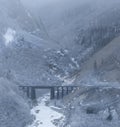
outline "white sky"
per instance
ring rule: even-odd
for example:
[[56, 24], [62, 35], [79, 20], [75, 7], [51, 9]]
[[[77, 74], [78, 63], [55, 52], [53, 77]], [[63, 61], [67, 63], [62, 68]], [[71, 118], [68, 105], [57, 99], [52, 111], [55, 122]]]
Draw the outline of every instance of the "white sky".
[[21, 0], [23, 3], [27, 5], [32, 7], [37, 6], [41, 7], [40, 6], [42, 7], [47, 5], [48, 4], [56, 3], [57, 2], [61, 0], [34, 0], [34, 3], [33, 0]]
[[46, 6], [52, 4], [50, 5], [54, 4], [58, 5], [61, 4], [70, 6], [71, 5], [80, 3], [78, 4], [81, 4], [86, 2], [90, 2], [91, 1], [91, 2], [95, 0], [20, 0], [24, 3], [24, 4], [31, 7], [36, 7], [34, 6], [38, 7], [36, 6], [42, 7]]

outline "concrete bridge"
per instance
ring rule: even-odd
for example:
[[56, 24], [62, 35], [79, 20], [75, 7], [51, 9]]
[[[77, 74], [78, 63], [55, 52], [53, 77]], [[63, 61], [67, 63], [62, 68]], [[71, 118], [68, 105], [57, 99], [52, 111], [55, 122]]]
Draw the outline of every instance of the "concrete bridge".
[[36, 100], [37, 96], [36, 98], [36, 90], [40, 89], [45, 90], [49, 90], [50, 92], [50, 99], [52, 100], [57, 99], [57, 100], [61, 99], [65, 96], [69, 94], [74, 90], [80, 87], [78, 86], [19, 86], [20, 90], [21, 90], [25, 93], [28, 98], [32, 100]]

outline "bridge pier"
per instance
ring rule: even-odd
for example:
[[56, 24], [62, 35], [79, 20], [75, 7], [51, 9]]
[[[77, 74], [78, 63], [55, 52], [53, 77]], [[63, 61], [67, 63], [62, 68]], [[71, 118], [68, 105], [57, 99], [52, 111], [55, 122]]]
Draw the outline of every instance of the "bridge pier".
[[33, 100], [36, 100], [36, 93], [35, 88], [31, 87], [31, 98], [30, 96], [31, 100], [35, 101]]
[[33, 101], [36, 101], [37, 97], [36, 99], [36, 90], [39, 89], [49, 89], [50, 91], [50, 98], [51, 100], [56, 99], [58, 100], [64, 98], [64, 96], [68, 95], [75, 89], [79, 87], [77, 86], [20, 86], [20, 89], [23, 90], [23, 91], [27, 97]]
[[57, 99], [61, 98], [60, 97], [60, 94], [59, 87], [57, 87]]
[[63, 99], [64, 95], [64, 88], [62, 86], [62, 93], [61, 91], [62, 97]]
[[67, 87], [66, 95], [67, 94], [68, 96], [69, 92], [69, 88]]
[[49, 92], [51, 92], [50, 97], [51, 100], [55, 99], [55, 91], [54, 87], [51, 87], [51, 91]]
[[26, 90], [27, 92], [27, 97], [30, 98], [30, 91], [29, 87], [25, 88], [28, 90]]
[[73, 87], [70, 86], [69, 89], [70, 93], [71, 92], [73, 91]]

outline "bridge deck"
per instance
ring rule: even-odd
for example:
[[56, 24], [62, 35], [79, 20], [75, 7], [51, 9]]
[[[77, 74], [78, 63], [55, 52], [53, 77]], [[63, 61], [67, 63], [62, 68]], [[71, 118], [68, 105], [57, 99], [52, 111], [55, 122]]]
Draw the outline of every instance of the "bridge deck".
[[46, 89], [57, 88], [62, 87], [60, 88], [65, 88], [65, 87], [69, 88], [73, 87], [74, 88], [81, 87], [79, 86], [18, 86], [22, 88], [26, 87], [38, 89]]
[[30, 99], [35, 100], [36, 98], [36, 90], [39, 89], [49, 89], [50, 91], [50, 98], [53, 99], [57, 99], [55, 98], [59, 99], [62, 98], [72, 92], [74, 89], [79, 88], [79, 86], [19, 86], [19, 88], [25, 92], [28, 98], [32, 98]]

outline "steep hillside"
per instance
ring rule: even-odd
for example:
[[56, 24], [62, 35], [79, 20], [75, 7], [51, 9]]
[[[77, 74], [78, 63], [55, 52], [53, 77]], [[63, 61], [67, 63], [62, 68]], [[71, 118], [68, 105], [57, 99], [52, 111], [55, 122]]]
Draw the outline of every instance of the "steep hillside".
[[[1, 11], [1, 16], [0, 20], [1, 24], [0, 26], [1, 30], [0, 39], [1, 41], [0, 46], [0, 50], [1, 54], [0, 59], [1, 63], [0, 64], [1, 71], [0, 73], [1, 77], [5, 77], [7, 76], [9, 72], [12, 78], [11, 80], [17, 81], [23, 84], [24, 84], [24, 80], [26, 84], [33, 84], [31, 83], [38, 84], [42, 84], [42, 78], [47, 76], [44, 75], [48, 75], [47, 70], [45, 67], [45, 60], [46, 54], [44, 53], [50, 51], [53, 49], [59, 49], [59, 45], [55, 42], [49, 39], [42, 28], [42, 25], [38, 24], [41, 23], [33, 17], [29, 15], [29, 13], [22, 5], [19, 0], [17, 1], [12, 0], [9, 4], [9, 0], [2, 0], [0, 1]], [[40, 31], [44, 33], [44, 37], [40, 36]], [[26, 81], [30, 79], [32, 81]], [[43, 75], [41, 78], [41, 74]], [[12, 7], [16, 6], [15, 7], [15, 8]], [[22, 82], [20, 81], [23, 80]]]
[[86, 61], [80, 72], [79, 72], [77, 76], [77, 80], [75, 81], [78, 81], [84, 79], [85, 79], [86, 76], [91, 75], [92, 75], [98, 78], [99, 80], [104, 81], [113, 81], [111, 82], [119, 81], [119, 77], [120, 73], [119, 68], [120, 68], [119, 64], [120, 64], [119, 54], [120, 42], [119, 44], [120, 38], [120, 37], [116, 37], [118, 38], [113, 39], [113, 41], [112, 41], [98, 52], [93, 55], [90, 59]]
[[[71, 96], [72, 100], [68, 103], [65, 104], [67, 104], [66, 113], [68, 119], [67, 119], [66, 123], [66, 127], [74, 127], [84, 126], [93, 127], [97, 127], [95, 126], [102, 127], [111, 127], [116, 126], [114, 127], [119, 127], [120, 121], [119, 123], [120, 117], [120, 93], [119, 95], [120, 90], [119, 88], [111, 87], [99, 87], [101, 86], [95, 87], [88, 86], [86, 87], [81, 87], [81, 89], [76, 91], [77, 92], [76, 97], [75, 95], [73, 99]], [[65, 100], [65, 102], [67, 101], [69, 100]], [[109, 84], [110, 86], [110, 83]]]
[[[0, 0], [0, 55], [0, 126], [3, 127], [24, 127], [33, 120], [31, 120], [30, 109], [27, 103], [27, 100], [24, 100], [19, 94], [18, 85], [26, 85], [35, 84], [33, 85], [39, 84], [43, 84], [44, 81], [47, 82], [50, 76], [53, 77], [51, 75], [47, 73], [47, 68], [45, 68], [44, 56], [44, 52], [49, 50], [58, 48], [60, 46], [54, 42], [48, 39], [48, 37], [40, 25], [38, 21], [32, 17], [31, 17], [27, 11], [22, 5], [19, 0]], [[45, 78], [48, 77], [47, 79]]]
[[32, 120], [30, 116], [30, 111], [29, 107], [25, 101], [20, 95], [17, 86], [16, 88], [16, 84], [14, 84], [6, 79], [2, 78], [0, 78], [0, 126], [3, 127], [24, 127]]
[[28, 11], [24, 7], [19, 0], [13, 0], [10, 2], [7, 0], [1, 0], [0, 3], [0, 15], [1, 13], [0, 24], [1, 32], [4, 32], [7, 28], [11, 28], [17, 30], [15, 31], [19, 30], [23, 30], [27, 32], [31, 33], [35, 35], [38, 35], [40, 37], [45, 37], [45, 35], [47, 39], [47, 35], [43, 29], [42, 30], [43, 26], [42, 23], [33, 17], [32, 16]]
[[[111, 86], [107, 90], [103, 88], [83, 88], [82, 91], [77, 90], [73, 96], [72, 95], [67, 97], [69, 103], [67, 113], [69, 116], [66, 117], [71, 125], [71, 127], [86, 126], [90, 125], [91, 127], [98, 126], [98, 123], [104, 127], [111, 126], [116, 122], [116, 127], [119, 127], [119, 95], [119, 83], [116, 82], [120, 80], [120, 61], [119, 50], [120, 46], [119, 42], [120, 38], [120, 1], [106, 0], [80, 0], [61, 0], [49, 2], [45, 1], [45, 3], [38, 0], [29, 2], [29, 0], [19, 0], [0, 0], [0, 79], [0, 114], [4, 115], [0, 119], [0, 124], [3, 127], [16, 127], [16, 122], [18, 127], [25, 127], [30, 119], [29, 108], [25, 101], [20, 97], [19, 92], [16, 87], [18, 85], [67, 85], [74, 84], [78, 85]], [[113, 102], [117, 99], [117, 105], [116, 102], [111, 105], [103, 106], [109, 103]], [[83, 115], [74, 120], [74, 118], [81, 113]], [[86, 110], [90, 104], [90, 108], [86, 114]], [[101, 113], [107, 112], [107, 114], [101, 116]], [[90, 121], [94, 120], [94, 126]], [[90, 111], [92, 115], [88, 116], [89, 112]], [[91, 111], [91, 107], [96, 111]], [[81, 100], [81, 91], [83, 95]], [[114, 113], [116, 117], [113, 117]], [[98, 116], [96, 119], [96, 113]], [[107, 122], [113, 120], [113, 122]], [[83, 108], [81, 105], [82, 102]]]
[[[29, 0], [26, 0], [22, 2], [31, 10], [39, 16], [39, 14], [41, 15], [41, 19], [42, 19], [45, 25], [50, 36], [61, 43], [64, 47], [69, 47], [70, 49], [74, 47], [76, 42], [80, 44], [81, 42], [82, 37], [86, 35], [86, 33], [84, 34], [85, 31], [89, 32], [91, 28], [94, 29], [96, 29], [102, 27], [111, 27], [111, 28], [119, 23], [117, 19], [119, 19], [120, 18], [118, 14], [119, 12], [119, 1], [117, 0], [113, 2], [113, 0], [102, 1], [88, 0], [84, 0], [78, 1], [80, 0], [76, 0], [73, 2], [72, 0], [58, 1], [60, 0], [55, 1], [53, 0], [49, 0], [49, 2], [36, 0], [35, 3], [29, 2], [25, 2]], [[90, 38], [86, 38], [90, 36], [84, 37], [88, 40], [86, 41], [90, 41]], [[109, 3], [109, 4], [106, 3], [110, 2]], [[89, 42], [84, 42], [87, 43]], [[109, 18], [109, 22], [108, 20]]]
[[[50, 64], [51, 68], [54, 68], [53, 72], [58, 75], [59, 74], [62, 79], [65, 79], [65, 77], [72, 77], [78, 73], [81, 69], [84, 64], [84, 62], [96, 52], [101, 49], [110, 42], [116, 37], [119, 36], [120, 32], [120, 25], [119, 21], [120, 19], [119, 12], [119, 7], [120, 3], [118, 0], [114, 2], [112, 0], [108, 1], [101, 1], [89, 0], [81, 1], [77, 0], [73, 1], [75, 2], [66, 0], [67, 1], [54, 1], [50, 0], [49, 2], [36, 0], [35, 4], [26, 0], [22, 2], [25, 6], [39, 18], [39, 14], [47, 29], [48, 34], [52, 39], [58, 41], [62, 50], [60, 50], [58, 54], [56, 51], [52, 51], [52, 53], [50, 53], [50, 58], [49, 55], [47, 60]], [[50, 60], [48, 59], [51, 58]], [[68, 64], [65, 63], [70, 63]]]

